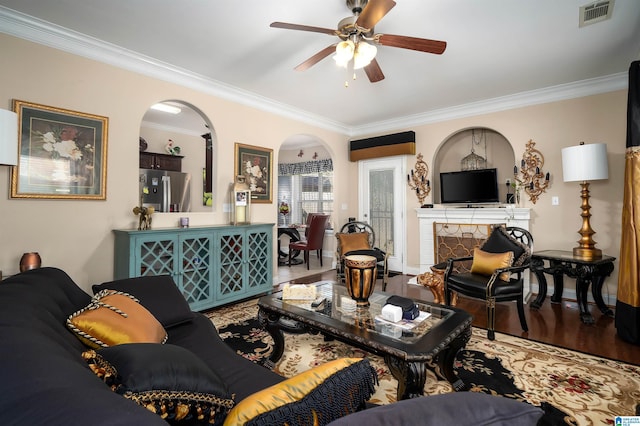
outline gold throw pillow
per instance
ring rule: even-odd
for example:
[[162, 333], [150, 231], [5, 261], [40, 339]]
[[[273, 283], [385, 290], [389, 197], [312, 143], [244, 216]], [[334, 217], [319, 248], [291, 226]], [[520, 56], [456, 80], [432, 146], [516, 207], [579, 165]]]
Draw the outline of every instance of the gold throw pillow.
[[148, 310], [138, 303], [137, 299], [126, 293], [113, 290], [103, 290], [95, 295], [88, 306], [70, 316], [67, 320], [67, 325], [83, 343], [92, 348], [106, 347], [126, 343], [165, 343], [167, 339], [167, 334], [164, 328]]
[[[475, 247], [471, 271], [473, 273], [489, 276], [493, 274], [496, 269], [501, 268], [510, 267], [513, 262], [514, 253], [511, 251], [503, 253], [491, 253], [487, 252]], [[505, 281], [509, 281], [510, 275], [507, 271], [499, 275], [499, 279]]]
[[336, 236], [337, 237], [340, 249], [340, 253], [343, 255], [346, 253], [357, 250], [363, 250], [370, 249], [369, 238], [369, 232], [358, 232], [356, 233], [337, 233]]

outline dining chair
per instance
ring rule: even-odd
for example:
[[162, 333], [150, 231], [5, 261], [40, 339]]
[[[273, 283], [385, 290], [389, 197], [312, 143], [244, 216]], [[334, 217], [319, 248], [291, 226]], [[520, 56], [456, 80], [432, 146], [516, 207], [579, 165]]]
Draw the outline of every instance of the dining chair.
[[309, 251], [316, 250], [320, 261], [320, 265], [323, 266], [322, 254], [322, 250], [327, 223], [329, 219], [329, 215], [325, 215], [315, 214], [310, 220], [309, 224], [306, 231], [306, 240], [302, 241], [292, 242], [289, 245], [289, 249], [288, 266], [291, 266], [292, 253], [297, 250], [304, 252], [304, 260], [309, 271]]

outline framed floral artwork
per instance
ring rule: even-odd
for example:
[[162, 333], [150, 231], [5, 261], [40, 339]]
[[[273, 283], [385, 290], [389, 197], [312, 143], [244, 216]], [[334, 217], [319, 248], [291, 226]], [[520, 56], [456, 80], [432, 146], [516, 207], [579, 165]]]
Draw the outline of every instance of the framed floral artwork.
[[272, 170], [272, 164], [273, 150], [256, 146], [235, 143], [235, 176], [245, 175], [251, 191], [251, 200], [255, 203], [272, 203], [272, 183], [273, 179]]
[[19, 125], [19, 154], [18, 165], [13, 168], [11, 179], [11, 198], [38, 198], [106, 200], [108, 118], [101, 116], [32, 103], [14, 99], [13, 108], [18, 115]]

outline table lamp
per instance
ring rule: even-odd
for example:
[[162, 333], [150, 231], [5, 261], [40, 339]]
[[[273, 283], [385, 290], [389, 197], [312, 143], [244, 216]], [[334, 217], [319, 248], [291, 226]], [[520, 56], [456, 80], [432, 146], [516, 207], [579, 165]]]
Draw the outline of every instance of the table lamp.
[[18, 142], [17, 138], [18, 134], [18, 120], [17, 115], [15, 112], [3, 109], [0, 109], [0, 165], [17, 165], [17, 158]]
[[591, 215], [589, 201], [589, 181], [608, 179], [608, 169], [606, 144], [602, 143], [592, 144], [585, 145], [582, 141], [578, 146], [567, 147], [562, 149], [562, 155], [563, 177], [564, 182], [570, 182], [579, 181], [581, 186], [581, 197], [582, 201], [581, 206], [582, 228], [577, 232], [582, 236], [578, 242], [580, 246], [573, 248], [573, 256], [587, 260], [597, 259], [602, 257], [602, 250], [595, 248], [595, 242], [591, 236], [596, 232], [591, 228], [590, 221]]

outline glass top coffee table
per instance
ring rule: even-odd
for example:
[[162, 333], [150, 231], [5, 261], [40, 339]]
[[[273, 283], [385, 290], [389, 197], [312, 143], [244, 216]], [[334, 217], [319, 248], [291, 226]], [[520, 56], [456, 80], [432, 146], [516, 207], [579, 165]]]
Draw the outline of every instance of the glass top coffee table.
[[375, 291], [369, 299], [370, 307], [353, 309], [346, 287], [329, 281], [317, 283], [317, 294], [326, 300], [318, 307], [312, 307], [312, 301], [283, 300], [281, 291], [258, 299], [259, 321], [274, 339], [274, 349], [266, 365], [272, 368], [284, 353], [284, 333], [318, 333], [382, 356], [393, 375], [398, 381], [397, 400], [423, 396], [427, 369], [432, 369], [440, 378], [448, 380], [456, 391], [467, 389], [466, 385], [455, 374], [453, 366], [457, 352], [470, 340], [472, 316], [460, 309], [422, 301], [415, 301], [421, 311], [426, 318], [416, 323], [392, 323], [381, 318], [381, 310], [390, 294]]

